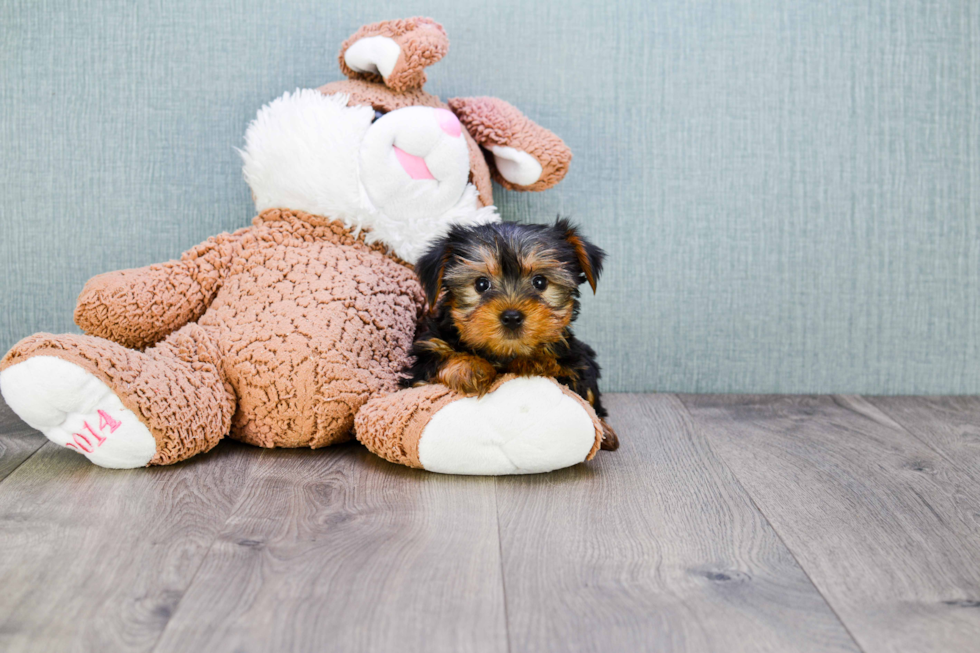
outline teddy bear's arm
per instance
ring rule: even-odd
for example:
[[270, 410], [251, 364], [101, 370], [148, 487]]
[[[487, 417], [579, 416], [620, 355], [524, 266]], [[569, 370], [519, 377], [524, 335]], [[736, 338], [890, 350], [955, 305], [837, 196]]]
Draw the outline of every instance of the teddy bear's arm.
[[180, 259], [141, 268], [110, 272], [98, 275], [88, 281], [79, 296], [74, 315], [75, 323], [88, 334], [106, 338], [130, 348], [144, 348], [157, 342], [189, 322], [195, 321], [204, 313], [220, 287], [225, 272], [230, 265], [238, 233], [215, 236], [186, 252]]

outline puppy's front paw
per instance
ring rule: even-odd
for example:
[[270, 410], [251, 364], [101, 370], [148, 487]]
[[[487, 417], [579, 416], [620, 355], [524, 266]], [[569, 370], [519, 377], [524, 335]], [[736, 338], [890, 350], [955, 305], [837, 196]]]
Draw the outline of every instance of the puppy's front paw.
[[456, 392], [467, 395], [482, 395], [486, 393], [498, 373], [489, 362], [482, 358], [468, 354], [454, 354], [441, 365], [436, 381], [445, 385]]

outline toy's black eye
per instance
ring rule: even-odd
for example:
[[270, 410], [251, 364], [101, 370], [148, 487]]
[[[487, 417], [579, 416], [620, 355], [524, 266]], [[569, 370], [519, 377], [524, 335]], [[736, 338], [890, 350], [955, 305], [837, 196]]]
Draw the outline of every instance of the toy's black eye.
[[535, 289], [542, 291], [546, 289], [548, 285], [548, 279], [541, 275], [535, 275], [532, 280], [532, 284]]
[[476, 280], [474, 285], [477, 292], [482, 294], [487, 291], [491, 287], [491, 283], [489, 279], [485, 277], [481, 277]]
[[375, 110], [374, 113], [374, 118], [372, 122], [376, 121], [384, 115], [385, 115], [385, 112], [377, 110]]

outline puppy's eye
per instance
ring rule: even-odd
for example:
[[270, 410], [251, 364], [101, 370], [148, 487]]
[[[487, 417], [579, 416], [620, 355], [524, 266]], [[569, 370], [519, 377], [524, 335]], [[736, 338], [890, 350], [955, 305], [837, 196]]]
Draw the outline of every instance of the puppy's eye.
[[487, 291], [491, 287], [491, 283], [489, 279], [485, 277], [481, 277], [476, 280], [474, 285], [477, 292], [482, 294]]
[[535, 275], [532, 280], [532, 284], [535, 289], [542, 291], [546, 289], [548, 285], [548, 279], [541, 275]]

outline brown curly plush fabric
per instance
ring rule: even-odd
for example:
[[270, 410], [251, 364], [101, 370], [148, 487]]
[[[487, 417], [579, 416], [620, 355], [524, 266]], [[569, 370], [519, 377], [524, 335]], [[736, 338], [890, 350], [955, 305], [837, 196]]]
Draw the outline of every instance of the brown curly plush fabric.
[[358, 440], [374, 453], [391, 462], [415, 468], [422, 468], [418, 454], [418, 442], [422, 432], [432, 416], [440, 409], [461, 397], [443, 385], [427, 385], [406, 390], [370, 401], [362, 407], [355, 418], [355, 433]]
[[[348, 106], [367, 105], [381, 111], [388, 112], [407, 107], [420, 106], [450, 109], [449, 105], [419, 88], [396, 92], [382, 85], [354, 79], [328, 83], [318, 88], [320, 92], [326, 95], [341, 93], [350, 95]], [[493, 205], [492, 185], [489, 166], [480, 147], [471, 135], [464, 129], [463, 134], [469, 149], [470, 173], [469, 181], [476, 187], [479, 194], [478, 200], [483, 207]]]
[[[187, 252], [179, 261], [97, 276], [84, 287], [75, 317], [90, 336], [37, 334], [18, 343], [0, 362], [0, 370], [36, 355], [53, 355], [82, 366], [109, 385], [128, 409], [143, 417], [157, 441], [159, 451], [150, 464], [172, 463], [211, 448], [224, 435], [263, 447], [320, 447], [349, 439], [355, 413], [369, 398], [395, 391], [425, 298], [411, 268], [324, 218], [276, 208], [257, 216], [250, 227], [217, 236]], [[143, 353], [128, 348], [157, 343]]]
[[[449, 404], [465, 397], [440, 384], [418, 386], [393, 394], [374, 398], [362, 407], [355, 418], [355, 431], [357, 439], [375, 454], [391, 462], [417, 468], [423, 468], [419, 458], [418, 448], [421, 435], [433, 415]], [[595, 431], [595, 441], [585, 460], [591, 460], [600, 448], [602, 433], [601, 423], [593, 408], [584, 400], [570, 389], [550, 379], [566, 395], [580, 403], [592, 420]], [[510, 374], [499, 377], [491, 386], [490, 393], [516, 376]]]
[[526, 186], [518, 186], [508, 181], [499, 174], [491, 156], [487, 156], [492, 176], [503, 186], [511, 190], [534, 191], [544, 190], [557, 184], [566, 174], [572, 158], [571, 151], [559, 137], [525, 117], [518, 109], [501, 99], [490, 97], [453, 98], [448, 101], [449, 106], [478, 144], [488, 149], [494, 146], [506, 146], [521, 150], [533, 156], [542, 166], [542, 174], [536, 183]]
[[74, 315], [75, 323], [87, 333], [111, 340], [129, 348], [144, 348], [157, 342], [183, 325], [199, 319], [218, 292], [226, 269], [230, 266], [235, 235], [220, 234], [186, 252], [181, 259], [138, 269], [109, 272], [94, 277], [87, 282], [78, 298]]
[[[352, 79], [362, 79], [385, 84], [394, 91], [402, 91], [421, 87], [427, 80], [424, 68], [439, 61], [448, 52], [449, 42], [446, 33], [441, 25], [429, 18], [421, 17], [383, 21], [362, 27], [343, 43], [339, 56], [339, 65], [344, 75]], [[374, 36], [383, 36], [393, 39], [399, 46], [401, 51], [394, 68], [385, 80], [380, 74], [354, 71], [346, 63], [344, 55], [349, 47], [358, 40]]]

